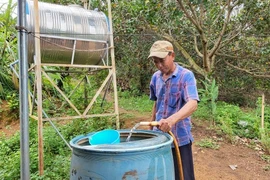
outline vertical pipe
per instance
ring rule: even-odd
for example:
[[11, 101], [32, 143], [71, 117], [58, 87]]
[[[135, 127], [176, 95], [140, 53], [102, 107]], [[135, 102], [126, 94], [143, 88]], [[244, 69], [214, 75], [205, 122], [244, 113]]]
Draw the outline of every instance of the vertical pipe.
[[[20, 174], [21, 180], [29, 180], [30, 178], [30, 168], [29, 143], [29, 127], [28, 104], [28, 73], [27, 42], [27, 33], [21, 28], [20, 28], [18, 32], [18, 43], [19, 65], [19, 81], [20, 91], [19, 95], [20, 99], [20, 129], [21, 133], [20, 140], [20, 148], [21, 152], [20, 159], [21, 159], [20, 166]], [[18, 7], [17, 5], [18, 11], [18, 17], [17, 24], [18, 22], [18, 27], [24, 27], [26, 26], [26, 0], [18, 0]]]
[[119, 129], [120, 127], [119, 118], [118, 101], [117, 89], [116, 80], [116, 70], [115, 59], [114, 46], [113, 35], [112, 18], [111, 6], [111, 2], [112, 1], [108, 0], [108, 13], [109, 19], [110, 37], [110, 49], [112, 64], [112, 68], [113, 74], [112, 72], [113, 79], [114, 97], [115, 106], [116, 122], [116, 128]]

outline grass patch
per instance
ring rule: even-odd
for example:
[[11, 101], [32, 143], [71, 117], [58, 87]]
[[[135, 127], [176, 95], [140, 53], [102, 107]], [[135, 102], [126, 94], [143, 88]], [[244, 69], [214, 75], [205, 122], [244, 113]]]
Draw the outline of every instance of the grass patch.
[[206, 138], [204, 139], [203, 139], [199, 141], [195, 142], [195, 144], [203, 148], [208, 148], [217, 150], [217, 148], [218, 150], [220, 146], [212, 139], [210, 138]]
[[123, 109], [128, 110], [142, 112], [151, 112], [153, 105], [153, 101], [151, 101], [147, 95], [137, 96], [133, 96], [127, 92], [120, 92], [119, 95], [119, 100], [118, 98], [119, 103], [119, 107]]

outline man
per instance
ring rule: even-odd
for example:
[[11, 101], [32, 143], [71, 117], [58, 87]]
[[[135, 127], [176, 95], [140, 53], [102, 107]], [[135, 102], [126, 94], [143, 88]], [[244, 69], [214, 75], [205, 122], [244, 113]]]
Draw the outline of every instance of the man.
[[[174, 135], [178, 143], [179, 147], [172, 147], [172, 150], [175, 163], [175, 179], [179, 179], [179, 173], [176, 161], [177, 160], [175, 152], [175, 148], [179, 148], [181, 156], [183, 172], [185, 180], [195, 180], [192, 153], [192, 147], [193, 137], [191, 133], [191, 121], [190, 116], [197, 108], [197, 103], [199, 100], [196, 84], [196, 80], [193, 73], [189, 70], [180, 66], [174, 62], [175, 56], [173, 45], [167, 41], [157, 41], [151, 46], [149, 58], [151, 58], [158, 71], [153, 74], [150, 84], [150, 99], [154, 101], [152, 117], [152, 121], [158, 121], [158, 129], [164, 132], [168, 132], [171, 131]], [[153, 129], [157, 131], [157, 128]]]

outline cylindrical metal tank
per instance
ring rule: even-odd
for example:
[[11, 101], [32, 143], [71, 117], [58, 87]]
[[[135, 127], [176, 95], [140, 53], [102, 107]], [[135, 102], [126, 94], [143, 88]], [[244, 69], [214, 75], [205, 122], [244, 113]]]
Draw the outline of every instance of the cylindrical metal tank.
[[[104, 13], [96, 10], [87, 10], [80, 6], [76, 5], [65, 6], [61, 5], [40, 2], [38, 3], [40, 20], [40, 34], [41, 56], [41, 63], [64, 64], [72, 64], [95, 65], [100, 63], [102, 58], [106, 56], [109, 38], [109, 30], [108, 19]], [[35, 49], [34, 44], [35, 35], [34, 30], [34, 5], [33, 1], [28, 0], [26, 4], [26, 12], [27, 16], [26, 18], [27, 30], [30, 32], [28, 38], [28, 51], [29, 63], [34, 62], [34, 53]]]
[[86, 135], [81, 135], [76, 137], [70, 141], [70, 144], [73, 149], [70, 172], [70, 179], [73, 180], [93, 179], [106, 180], [160, 180], [174, 180], [174, 166], [171, 147], [173, 140], [171, 136], [167, 134], [159, 132], [143, 130], [139, 130], [133, 131], [130, 141], [126, 142], [128, 136], [130, 131], [126, 130], [119, 130], [121, 139], [119, 144], [107, 145], [90, 145], [88, 139], [93, 133]]

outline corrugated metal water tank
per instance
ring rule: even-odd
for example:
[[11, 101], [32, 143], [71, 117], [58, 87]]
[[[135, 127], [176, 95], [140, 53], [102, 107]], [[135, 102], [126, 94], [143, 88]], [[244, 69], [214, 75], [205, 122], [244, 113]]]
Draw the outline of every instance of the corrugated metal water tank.
[[[109, 37], [109, 30], [108, 19], [104, 13], [99, 11], [85, 9], [81, 6], [75, 5], [66, 6], [54, 4], [38, 2], [40, 21], [40, 35], [41, 57], [42, 63], [65, 64], [72, 64], [95, 65], [100, 63], [101, 59], [105, 57], [107, 53], [106, 49], [108, 45]], [[27, 31], [34, 32], [34, 5], [33, 1], [27, 1], [26, 9], [27, 19]], [[28, 51], [29, 63], [34, 62], [34, 53], [35, 49], [34, 42], [35, 33], [30, 33], [28, 37]]]

